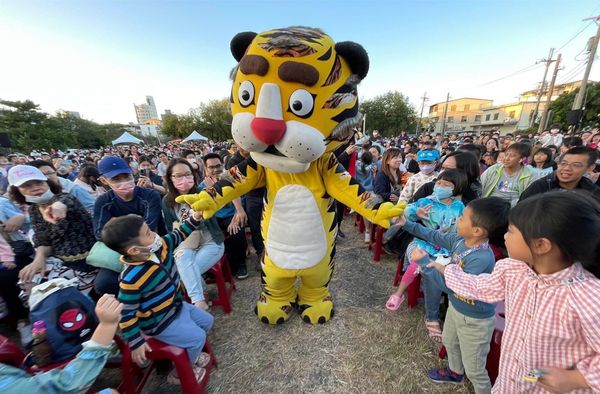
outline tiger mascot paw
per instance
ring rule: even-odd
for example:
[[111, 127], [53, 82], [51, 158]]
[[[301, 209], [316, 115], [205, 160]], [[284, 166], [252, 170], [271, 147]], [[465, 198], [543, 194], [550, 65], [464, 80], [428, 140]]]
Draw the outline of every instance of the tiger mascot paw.
[[324, 324], [332, 318], [334, 314], [334, 306], [330, 296], [329, 296], [319, 302], [307, 303], [300, 304], [301, 317], [304, 322], [309, 323], [314, 325], [319, 324]]
[[396, 205], [393, 205], [393, 203], [388, 202], [381, 204], [379, 208], [373, 221], [376, 224], [386, 229], [390, 227], [390, 219], [398, 216], [402, 215], [407, 205], [407, 202], [400, 202]]
[[217, 212], [218, 208], [216, 203], [212, 196], [208, 193], [204, 191], [196, 194], [183, 195], [179, 196], [174, 200], [178, 203], [184, 203], [190, 205], [194, 211], [202, 211], [204, 219], [209, 219]]
[[286, 302], [267, 300], [262, 293], [255, 308], [255, 312], [260, 321], [266, 324], [277, 325], [285, 323], [291, 316], [294, 313], [295, 305], [292, 301]]

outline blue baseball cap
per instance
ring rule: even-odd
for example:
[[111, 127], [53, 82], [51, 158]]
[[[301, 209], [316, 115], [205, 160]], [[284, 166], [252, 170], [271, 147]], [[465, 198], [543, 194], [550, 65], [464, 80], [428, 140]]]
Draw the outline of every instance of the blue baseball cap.
[[108, 178], [112, 178], [121, 174], [132, 174], [132, 171], [126, 162], [122, 158], [114, 156], [104, 157], [98, 164], [98, 168], [100, 175]]
[[435, 149], [428, 149], [426, 150], [420, 150], [417, 154], [417, 161], [435, 161], [439, 160], [440, 156], [439, 152]]

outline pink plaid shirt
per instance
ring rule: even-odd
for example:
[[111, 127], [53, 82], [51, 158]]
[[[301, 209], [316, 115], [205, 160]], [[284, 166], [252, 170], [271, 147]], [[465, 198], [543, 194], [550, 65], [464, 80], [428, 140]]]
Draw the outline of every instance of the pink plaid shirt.
[[575, 368], [582, 373], [591, 389], [575, 391], [571, 393], [585, 393], [600, 392], [600, 280], [577, 264], [551, 275], [537, 275], [526, 263], [508, 258], [498, 261], [492, 273], [475, 276], [466, 273], [456, 264], [449, 265], [444, 272], [447, 286], [459, 295], [489, 303], [505, 300], [506, 310], [506, 325], [502, 340], [502, 347], [498, 379], [493, 388], [493, 393], [548, 393], [536, 383], [528, 383], [522, 378], [532, 370], [547, 367], [567, 369]]

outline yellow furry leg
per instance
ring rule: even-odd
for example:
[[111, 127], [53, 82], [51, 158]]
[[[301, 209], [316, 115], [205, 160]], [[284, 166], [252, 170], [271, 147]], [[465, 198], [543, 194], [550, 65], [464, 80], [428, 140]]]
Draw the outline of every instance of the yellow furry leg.
[[321, 262], [316, 266], [306, 270], [303, 270], [300, 276], [302, 281], [298, 293], [298, 300], [299, 308], [303, 321], [312, 324], [322, 324], [328, 321], [333, 317], [334, 311], [334, 307], [333, 302], [327, 287], [332, 274], [332, 266], [327, 260]]
[[273, 325], [278, 324], [282, 324], [290, 318], [294, 311], [296, 299], [296, 291], [294, 287], [296, 279], [296, 271], [282, 269], [274, 265], [266, 255], [263, 262], [262, 279], [263, 289], [256, 306], [255, 312], [260, 320], [264, 323]]

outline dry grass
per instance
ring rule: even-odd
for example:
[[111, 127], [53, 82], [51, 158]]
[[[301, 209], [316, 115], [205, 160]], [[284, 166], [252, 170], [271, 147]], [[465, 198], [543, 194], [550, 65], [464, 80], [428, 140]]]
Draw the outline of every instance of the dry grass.
[[[297, 315], [283, 325], [272, 327], [259, 322], [253, 312], [255, 302], [260, 290], [258, 274], [253, 271], [247, 280], [237, 282], [238, 290], [233, 297], [233, 313], [224, 316], [219, 308], [215, 312], [215, 326], [209, 337], [219, 361], [219, 367], [211, 374], [208, 393], [287, 393], [291, 392], [334, 393], [362, 392], [373, 393], [471, 393], [469, 385], [448, 386], [431, 383], [425, 374], [428, 367], [443, 365], [437, 356], [438, 348], [427, 337], [423, 326], [423, 306], [410, 310], [403, 306], [397, 313], [390, 313], [383, 307], [389, 295], [397, 261], [385, 255], [380, 263], [372, 263], [371, 254], [362, 241], [362, 237], [352, 225], [352, 217], [347, 217], [342, 225], [347, 237], [339, 242], [336, 269], [330, 288], [336, 304], [336, 316], [325, 325], [313, 326], [303, 323]], [[155, 376], [148, 383], [144, 391], [148, 393], [177, 393], [177, 388], [166, 383], [164, 378]], [[117, 375], [107, 374], [101, 382], [114, 386], [118, 383]], [[249, 269], [253, 268], [254, 260], [249, 260]]]

